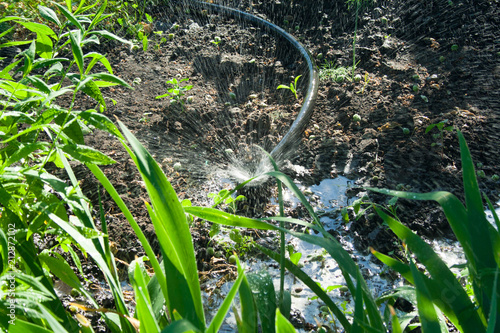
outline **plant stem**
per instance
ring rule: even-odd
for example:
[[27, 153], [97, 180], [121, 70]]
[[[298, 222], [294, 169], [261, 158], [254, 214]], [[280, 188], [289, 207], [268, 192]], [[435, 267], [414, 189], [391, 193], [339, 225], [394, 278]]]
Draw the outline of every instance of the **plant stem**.
[[353, 43], [353, 58], [352, 75], [353, 80], [354, 78], [354, 74], [356, 67], [356, 42], [357, 36], [358, 16], [360, 4], [360, 1], [356, 1], [356, 5], [355, 24], [355, 29]]

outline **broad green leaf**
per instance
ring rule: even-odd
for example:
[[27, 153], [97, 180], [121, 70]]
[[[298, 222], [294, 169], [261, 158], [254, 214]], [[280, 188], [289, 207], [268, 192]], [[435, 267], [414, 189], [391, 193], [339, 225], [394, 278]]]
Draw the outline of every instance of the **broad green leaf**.
[[78, 278], [69, 264], [65, 261], [51, 256], [45, 251], [39, 254], [39, 259], [47, 265], [52, 273], [69, 286], [78, 290], [82, 288], [81, 284]]
[[271, 333], [275, 332], [275, 315], [278, 308], [276, 302], [276, 295], [272, 279], [267, 271], [263, 270], [254, 274], [248, 274], [247, 277], [248, 281], [256, 302], [259, 305], [258, 308], [261, 325], [263, 331]]
[[46, 25], [34, 22], [30, 22], [16, 21], [16, 23], [23, 25], [25, 28], [33, 32], [38, 34], [42, 34], [48, 36], [57, 40], [57, 35], [51, 28]]
[[52, 58], [52, 54], [53, 44], [51, 39], [46, 35], [41, 33], [37, 33], [36, 45], [37, 53], [40, 57], [46, 59], [50, 59]]
[[95, 82], [91, 80], [87, 81], [84, 86], [81, 90], [90, 97], [94, 99], [95, 100], [106, 109], [106, 103], [102, 94], [99, 88]]
[[78, 113], [77, 114], [81, 119], [85, 120], [89, 124], [97, 128], [107, 132], [119, 138], [123, 138], [121, 134], [117, 128], [114, 124], [109, 118], [102, 114], [95, 112], [95, 110], [86, 110], [86, 111]]
[[40, 5], [38, 7], [40, 15], [41, 16], [45, 19], [55, 24], [59, 27], [61, 27], [61, 24], [56, 13], [50, 8]]
[[[239, 333], [256, 333], [258, 328], [258, 315], [257, 306], [252, 293], [248, 280], [245, 275], [243, 279], [239, 289], [239, 294], [241, 310], [241, 318], [237, 317], [237, 324]], [[235, 316], [237, 311], [234, 308]]]
[[62, 126], [64, 125], [63, 129], [63, 133], [69, 138], [71, 139], [73, 143], [80, 144], [84, 144], [84, 137], [82, 127], [77, 118], [76, 117], [70, 120], [65, 124], [61, 123], [66, 120], [66, 114], [65, 116], [64, 114], [55, 119], [56, 123]]
[[426, 286], [426, 284], [423, 279], [423, 277], [416, 267], [411, 258], [410, 259], [410, 267], [415, 283], [418, 309], [419, 313], [419, 317], [422, 327], [422, 333], [441, 333], [440, 325], [439, 324], [437, 315], [432, 300], [431, 302], [432, 296]]
[[74, 57], [74, 59], [79, 69], [81, 76], [84, 72], [84, 62], [82, 49], [80, 44], [81, 42], [81, 35], [79, 30], [72, 32], [71, 30], [69, 33], [71, 42], [71, 46]]
[[279, 309], [276, 310], [276, 314], [275, 321], [276, 325], [275, 327], [276, 333], [295, 333], [296, 331], [293, 325], [280, 313]]
[[[167, 287], [169, 291], [178, 292], [174, 289], [187, 285], [190, 293], [183, 295], [183, 299], [170, 299], [166, 296], [167, 307], [172, 314], [175, 308], [182, 317], [190, 321], [197, 327], [204, 330], [204, 315], [194, 250], [190, 231], [184, 211], [174, 190], [161, 169], [153, 158], [125, 126], [120, 122], [118, 122], [124, 136], [129, 142], [131, 149], [125, 146], [138, 168], [145, 183], [153, 208], [148, 210], [153, 221], [164, 256], [164, 265], [172, 271], [164, 270], [167, 275]], [[175, 302], [175, 307], [171, 306], [170, 302]], [[191, 304], [192, 308], [186, 307]]]
[[76, 144], [66, 144], [61, 147], [62, 151], [63, 151], [71, 156], [76, 160], [85, 163], [94, 163], [98, 165], [106, 165], [116, 163], [114, 160], [104, 154], [93, 148], [87, 146]]

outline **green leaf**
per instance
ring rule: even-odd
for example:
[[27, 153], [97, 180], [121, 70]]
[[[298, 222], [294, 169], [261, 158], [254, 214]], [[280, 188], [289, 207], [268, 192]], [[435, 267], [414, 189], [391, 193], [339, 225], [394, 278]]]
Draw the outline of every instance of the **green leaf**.
[[[107, 0], [104, 0], [102, 4], [99, 8], [97, 12], [92, 20], [91, 25], [90, 23], [89, 28], [88, 30], [92, 30], [95, 25], [99, 22], [100, 22], [100, 19], [105, 10], [107, 6]], [[96, 3], [94, 5], [98, 3], [96, 1]]]
[[275, 326], [276, 333], [295, 333], [296, 331], [293, 325], [280, 313], [279, 309], [277, 309], [276, 312], [275, 323], [276, 321], [276, 328]]
[[86, 69], [85, 74], [88, 74], [95, 64], [99, 61], [103, 64], [110, 74], [114, 74], [111, 66], [109, 62], [105, 56], [95, 52], [91, 52], [84, 55], [84, 58], [92, 58], [91, 62], [88, 64]]
[[[461, 285], [447, 266], [439, 257], [428, 244], [408, 228], [386, 214], [380, 208], [374, 207], [377, 213], [391, 229], [408, 247], [416, 256], [421, 263], [425, 266], [431, 275], [433, 283], [428, 282], [427, 286], [434, 294], [432, 299], [438, 306], [457, 327], [463, 327], [472, 331], [477, 331], [478, 328], [483, 326], [477, 312], [473, 310], [474, 306]], [[412, 275], [415, 280], [415, 274]]]
[[61, 24], [58, 18], [56, 13], [50, 8], [40, 5], [38, 7], [40, 15], [40, 16], [49, 21], [55, 24], [59, 27], [61, 27]]
[[[238, 318], [237, 323], [239, 333], [256, 333], [258, 326], [258, 315], [257, 306], [252, 293], [248, 280], [245, 275], [242, 281], [239, 289], [239, 293], [241, 310], [241, 318]], [[237, 311], [234, 309], [235, 316]]]
[[93, 148], [87, 146], [76, 144], [67, 144], [61, 147], [62, 151], [63, 151], [73, 157], [74, 159], [84, 163], [94, 163], [98, 165], [105, 165], [117, 163], [115, 161], [102, 153], [98, 151]]
[[132, 42], [122, 38], [106, 30], [98, 30], [94, 31], [90, 31], [89, 34], [94, 34], [113, 40], [115, 40], [128, 45], [133, 46], [133, 44]]
[[47, 265], [52, 273], [60, 279], [69, 286], [78, 290], [82, 288], [81, 283], [69, 264], [66, 261], [50, 256], [47, 251], [43, 251], [43, 252], [39, 254], [39, 259]]
[[427, 288], [423, 277], [416, 267], [411, 258], [410, 259], [410, 266], [411, 272], [414, 278], [416, 290], [418, 310], [419, 312], [419, 317], [422, 327], [422, 333], [441, 333], [440, 325], [439, 324], [437, 315], [432, 300], [431, 302], [432, 296]]
[[79, 117], [87, 122], [91, 125], [99, 129], [107, 132], [119, 138], [123, 138], [123, 137], [117, 128], [114, 124], [109, 118], [102, 114], [95, 112], [95, 110], [87, 110], [83, 112], [76, 113]]
[[124, 86], [133, 90], [133, 89], [127, 82], [120, 78], [112, 74], [104, 73], [94, 73], [96, 74], [91, 74], [86, 77], [88, 77], [93, 79], [97, 79], [114, 83]]
[[[82, 127], [77, 118], [75, 117], [69, 121], [65, 124], [64, 124], [63, 131], [74, 143], [79, 144], [83, 144], [84, 142]], [[66, 119], [62, 119], [62, 117], [59, 118], [54, 120], [60, 125], [63, 125], [62, 122]]]
[[0, 229], [0, 247], [1, 253], [0, 270], [0, 277], [7, 270], [8, 266], [8, 244], [7, 237], [2, 229]]
[[195, 326], [192, 323], [185, 319], [181, 319], [181, 320], [174, 321], [173, 323], [164, 328], [161, 332], [162, 333], [182, 333], [187, 332], [192, 333], [190, 332], [201, 333], [201, 331]]
[[42, 34], [58, 40], [57, 34], [49, 27], [46, 25], [34, 22], [30, 22], [16, 21], [16, 23], [23, 25], [25, 28], [33, 32], [38, 34]]
[[145, 270], [144, 265], [139, 263], [139, 260], [134, 260], [129, 267], [129, 279], [134, 289], [136, 302], [136, 310], [137, 318], [140, 323], [140, 332], [148, 332], [155, 333], [160, 331], [160, 328], [157, 323], [149, 296], [147, 292], [147, 282], [144, 275], [148, 276]]
[[166, 296], [167, 307], [173, 316], [173, 310], [177, 310], [179, 314], [200, 329], [204, 329], [204, 315], [194, 250], [190, 231], [184, 211], [174, 190], [161, 169], [153, 158], [125, 126], [120, 122], [118, 122], [124, 136], [131, 145], [131, 149], [125, 146], [138, 168], [145, 183], [153, 208], [147, 207], [153, 222], [163, 254], [168, 293], [176, 294], [187, 287], [190, 291], [179, 298]]
[[[63, 6], [55, 2], [51, 2], [59, 8], [62, 13], [73, 25], [79, 29], [81, 33], [84, 33], [85, 31], [83, 27], [76, 17], [66, 8]], [[67, 8], [71, 8], [71, 1], [69, 1], [69, 3], [70, 7]]]
[[106, 103], [102, 94], [99, 88], [95, 82], [91, 80], [87, 81], [84, 86], [81, 90], [90, 97], [97, 101], [100, 105], [106, 109]]
[[80, 74], [83, 75], [84, 71], [84, 62], [82, 49], [80, 44], [81, 42], [81, 36], [80, 31], [75, 31], [74, 34], [71, 30], [69, 33], [71, 42], [71, 46], [74, 57], [74, 59], [79, 69]]
[[249, 218], [241, 216], [230, 214], [213, 208], [199, 207], [184, 207], [185, 212], [206, 220], [212, 222], [224, 225], [239, 227], [253, 228], [257, 229], [266, 230], [277, 230], [274, 226], [256, 219]]
[[264, 270], [254, 274], [248, 274], [247, 277], [248, 281], [256, 302], [258, 305], [259, 316], [262, 328], [263, 331], [271, 333], [275, 332], [275, 314], [277, 310], [276, 295], [272, 279], [267, 271]]

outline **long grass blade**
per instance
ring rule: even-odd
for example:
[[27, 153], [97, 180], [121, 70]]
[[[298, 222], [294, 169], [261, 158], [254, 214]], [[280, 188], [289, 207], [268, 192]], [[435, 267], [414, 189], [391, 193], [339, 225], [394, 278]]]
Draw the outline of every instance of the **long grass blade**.
[[[431, 275], [435, 287], [432, 293], [434, 301], [455, 325], [459, 327], [463, 327], [464, 331], [473, 332], [479, 327], [482, 327], [482, 322], [474, 308], [474, 306], [463, 288], [446, 265], [426, 242], [414, 233], [408, 228], [386, 214], [380, 208], [374, 207], [377, 213], [391, 229], [408, 247], [417, 257], [420, 262], [425, 266]], [[414, 279], [416, 274], [412, 274]]]
[[130, 149], [124, 144], [138, 168], [145, 183], [152, 204], [153, 210], [148, 209], [150, 213], [154, 211], [154, 215], [157, 219], [155, 229], [163, 251], [165, 265], [170, 266], [171, 270], [165, 270], [168, 291], [172, 291], [174, 287], [185, 285], [189, 288], [189, 294], [185, 294], [181, 299], [171, 299], [167, 298], [167, 302], [172, 302], [169, 310], [172, 314], [175, 308], [183, 318], [187, 319], [200, 329], [204, 329], [205, 323], [203, 307], [192, 238], [184, 211], [172, 186], [154, 159], [127, 128], [122, 123], [118, 122], [124, 136], [130, 144]]
[[414, 278], [416, 288], [417, 302], [419, 314], [420, 321], [422, 326], [422, 333], [441, 333], [441, 331], [434, 305], [431, 300], [432, 296], [427, 288], [422, 276], [411, 259], [410, 260], [410, 268]]

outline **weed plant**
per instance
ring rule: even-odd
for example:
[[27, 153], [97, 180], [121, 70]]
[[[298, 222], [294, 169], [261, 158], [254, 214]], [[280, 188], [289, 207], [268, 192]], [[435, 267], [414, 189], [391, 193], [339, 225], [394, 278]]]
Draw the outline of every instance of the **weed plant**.
[[350, 10], [354, 8], [355, 10], [355, 27], [353, 41], [353, 56], [352, 74], [351, 76], [353, 80], [354, 78], [354, 73], [357, 65], [356, 60], [356, 44], [358, 25], [359, 12], [370, 5], [371, 5], [372, 1], [373, 0], [347, 0], [347, 5]]

